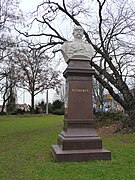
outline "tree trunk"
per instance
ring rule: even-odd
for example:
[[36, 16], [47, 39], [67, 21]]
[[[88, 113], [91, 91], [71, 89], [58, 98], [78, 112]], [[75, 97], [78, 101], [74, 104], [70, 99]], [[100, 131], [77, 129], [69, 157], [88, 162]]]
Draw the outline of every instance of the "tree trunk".
[[7, 92], [7, 88], [3, 95], [3, 103], [1, 111], [1, 115], [2, 114], [4, 113], [4, 109], [6, 105], [6, 103], [10, 97], [9, 95], [6, 99]]
[[31, 113], [34, 114], [34, 92], [32, 92], [31, 95]]
[[125, 116], [123, 120], [122, 126], [124, 127], [122, 128], [127, 128], [127, 130], [134, 132], [135, 132], [135, 105], [131, 107], [130, 108], [130, 105], [128, 109], [125, 109]]
[[1, 115], [4, 114], [4, 110], [6, 103], [6, 101], [4, 99], [1, 111]]

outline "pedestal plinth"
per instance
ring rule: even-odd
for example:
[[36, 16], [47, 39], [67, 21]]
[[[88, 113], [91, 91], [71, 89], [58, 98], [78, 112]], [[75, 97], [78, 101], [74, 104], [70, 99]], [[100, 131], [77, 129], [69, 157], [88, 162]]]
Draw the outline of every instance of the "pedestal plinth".
[[91, 68], [88, 60], [70, 59], [68, 62], [68, 66], [63, 74], [66, 79], [66, 91], [65, 106], [64, 125], [63, 130], [58, 136], [57, 145], [52, 145], [52, 153], [54, 157], [56, 162], [76, 161], [80, 162], [92, 160], [111, 160], [111, 152], [106, 150], [102, 148], [102, 139], [98, 136], [94, 127], [93, 116], [93, 112], [92, 89], [92, 75], [94, 74], [94, 70]]

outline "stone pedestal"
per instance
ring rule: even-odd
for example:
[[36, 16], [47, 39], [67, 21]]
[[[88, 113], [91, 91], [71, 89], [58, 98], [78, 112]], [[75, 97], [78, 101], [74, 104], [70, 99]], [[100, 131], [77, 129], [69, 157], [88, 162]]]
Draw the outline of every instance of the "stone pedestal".
[[64, 162], [69, 161], [80, 162], [92, 160], [111, 160], [111, 155], [110, 151], [108, 151], [102, 148], [102, 139], [98, 136], [94, 127], [93, 116], [93, 112], [92, 89], [92, 75], [94, 74], [94, 70], [90, 66], [90, 62], [86, 59], [70, 59], [68, 62], [68, 66], [63, 74], [66, 79], [66, 92], [65, 107], [64, 124], [63, 131], [59, 134], [58, 139], [57, 145], [52, 145], [52, 153], [54, 157], [56, 162]]

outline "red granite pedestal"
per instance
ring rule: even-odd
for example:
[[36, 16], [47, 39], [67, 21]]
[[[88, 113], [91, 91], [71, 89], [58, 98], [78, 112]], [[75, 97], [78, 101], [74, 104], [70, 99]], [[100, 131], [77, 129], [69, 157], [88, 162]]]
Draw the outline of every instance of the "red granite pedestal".
[[93, 112], [92, 89], [92, 75], [94, 74], [94, 70], [90, 66], [90, 62], [86, 59], [70, 59], [68, 62], [68, 66], [63, 74], [66, 79], [66, 94], [65, 107], [64, 124], [63, 131], [59, 134], [58, 139], [57, 145], [52, 145], [52, 153], [54, 157], [56, 162], [67, 162], [69, 161], [80, 162], [92, 160], [111, 160], [111, 152], [102, 148], [102, 139], [98, 136], [94, 127], [93, 116]]

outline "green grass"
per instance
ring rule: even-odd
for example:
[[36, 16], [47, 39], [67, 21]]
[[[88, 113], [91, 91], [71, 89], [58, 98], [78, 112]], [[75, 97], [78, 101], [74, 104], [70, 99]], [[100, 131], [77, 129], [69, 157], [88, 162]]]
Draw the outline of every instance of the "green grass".
[[135, 134], [124, 135], [118, 134], [111, 135], [101, 134], [103, 142], [104, 147], [112, 152], [112, 161], [92, 161], [80, 163], [71, 162], [63, 163], [55, 163], [53, 158], [51, 154], [51, 145], [56, 144], [58, 135], [61, 131], [63, 126], [63, 116], [30, 116], [32, 117], [24, 116], [4, 116], [0, 118], [0, 180], [135, 180]]

